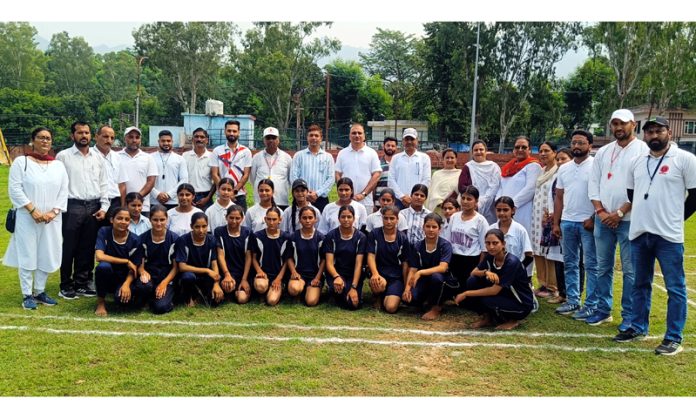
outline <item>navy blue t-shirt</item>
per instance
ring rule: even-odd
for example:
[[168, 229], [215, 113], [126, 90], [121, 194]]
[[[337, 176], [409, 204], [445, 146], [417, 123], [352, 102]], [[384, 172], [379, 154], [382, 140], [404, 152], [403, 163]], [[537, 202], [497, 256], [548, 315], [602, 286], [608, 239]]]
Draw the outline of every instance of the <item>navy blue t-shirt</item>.
[[171, 271], [174, 261], [175, 243], [178, 238], [177, 234], [167, 229], [163, 241], [157, 243], [153, 241], [152, 234], [152, 230], [148, 230], [139, 236], [141, 246], [142, 254], [145, 261], [145, 270], [153, 277], [161, 280]]
[[250, 241], [253, 240], [251, 231], [248, 227], [241, 226], [239, 236], [235, 237], [230, 235], [226, 225], [215, 229], [214, 234], [216, 241], [217, 247], [223, 249], [225, 256], [225, 262], [230, 273], [238, 282], [242, 279], [244, 268], [246, 252], [250, 249]]
[[485, 258], [477, 267], [480, 270], [488, 270], [497, 274], [499, 278], [499, 284], [502, 288], [501, 295], [513, 298], [518, 302], [531, 310], [533, 306], [533, 293], [530, 279], [527, 275], [526, 269], [515, 255], [507, 253], [503, 264], [501, 268], [497, 268], [494, 262], [494, 256], [488, 254]]
[[[125, 243], [121, 244], [114, 241], [113, 236], [113, 227], [109, 226], [99, 228], [97, 239], [95, 245], [95, 250], [103, 251], [107, 255], [118, 258], [131, 260], [137, 267], [141, 264], [142, 258], [142, 253], [140, 247], [140, 242], [138, 237], [135, 233], [128, 232]], [[129, 267], [125, 264], [114, 264], [112, 269], [117, 270], [127, 271]]]
[[353, 279], [357, 255], [366, 255], [366, 243], [367, 239], [364, 233], [355, 229], [351, 239], [345, 239], [341, 238], [340, 227], [332, 230], [325, 236], [323, 248], [325, 253], [334, 253], [334, 267], [339, 274], [350, 283]]
[[325, 237], [319, 231], [315, 230], [312, 238], [308, 239], [303, 238], [300, 230], [295, 230], [291, 237], [293, 244], [293, 259], [298, 273], [305, 278], [314, 278], [318, 272], [321, 261], [324, 257], [322, 248]]
[[200, 268], [211, 268], [213, 263], [217, 258], [215, 240], [211, 234], [207, 233], [204, 241], [202, 245], [194, 245], [193, 240], [192, 231], [179, 237], [176, 242], [175, 247], [175, 260], [178, 262], [183, 262], [190, 266]]
[[292, 241], [289, 234], [281, 232], [279, 238], [269, 238], [265, 229], [253, 233], [254, 239], [250, 240], [250, 248], [269, 280], [273, 280], [279, 274], [284, 261], [292, 256], [293, 246]]
[[386, 279], [401, 279], [403, 274], [402, 263], [408, 261], [409, 253], [409, 244], [407, 236], [404, 231], [397, 231], [396, 237], [395, 241], [391, 242], [386, 241], [382, 227], [373, 230], [368, 233], [367, 242], [367, 253], [375, 254], [375, 259], [378, 272]]
[[437, 245], [433, 252], [428, 252], [426, 249], [426, 244], [425, 239], [418, 242], [411, 250], [409, 260], [409, 267], [418, 269], [419, 270], [427, 269], [438, 266], [442, 262], [450, 263], [452, 256], [452, 247], [450, 242], [442, 237], [438, 237]]

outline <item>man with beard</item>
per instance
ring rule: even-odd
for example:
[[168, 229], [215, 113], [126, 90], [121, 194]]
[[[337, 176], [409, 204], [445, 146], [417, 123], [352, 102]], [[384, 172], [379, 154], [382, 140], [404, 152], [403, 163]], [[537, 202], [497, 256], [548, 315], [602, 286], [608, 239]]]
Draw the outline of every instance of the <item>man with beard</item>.
[[232, 179], [234, 183], [234, 191], [236, 195], [235, 203], [243, 207], [246, 213], [247, 206], [245, 186], [250, 174], [252, 159], [251, 151], [238, 143], [240, 131], [240, 125], [239, 121], [229, 120], [224, 124], [224, 129], [227, 143], [216, 147], [212, 152], [213, 154], [209, 161], [213, 182], [216, 186], [221, 179], [227, 177]]
[[674, 355], [682, 351], [682, 335], [686, 320], [687, 298], [683, 261], [684, 245], [684, 222], [696, 211], [696, 156], [678, 148], [675, 143], [670, 142], [672, 134], [667, 119], [658, 116], [650, 119], [643, 126], [643, 136], [650, 150], [634, 160], [626, 183], [628, 196], [633, 205], [632, 218], [629, 233], [635, 279], [632, 295], [632, 312], [630, 328], [614, 337], [615, 342], [624, 342], [643, 339], [648, 333], [655, 260], [659, 262], [668, 296], [667, 307], [666, 332], [663, 340], [654, 352], [659, 355]]
[[62, 258], [60, 272], [61, 279], [59, 296], [68, 299], [75, 299], [79, 296], [92, 297], [96, 295], [94, 288], [92, 272], [94, 265], [95, 245], [99, 221], [103, 220], [109, 207], [108, 190], [108, 176], [101, 158], [90, 150], [91, 132], [87, 122], [78, 121], [71, 124], [71, 138], [74, 143], [72, 147], [57, 154], [56, 158], [64, 164], [69, 179], [67, 211], [63, 215], [62, 231], [63, 241]]
[[417, 150], [418, 144], [417, 130], [412, 128], [408, 128], [403, 131], [403, 151], [395, 155], [388, 174], [388, 186], [394, 190], [396, 199], [395, 203], [401, 210], [410, 206], [411, 198], [411, 190], [414, 185], [418, 184], [422, 184], [429, 187], [431, 180], [431, 164], [430, 157], [426, 154]]
[[307, 136], [308, 147], [306, 149], [296, 152], [293, 158], [290, 179], [291, 184], [298, 179], [305, 180], [308, 186], [307, 200], [321, 212], [328, 203], [328, 195], [334, 183], [334, 173], [335, 167], [334, 160], [331, 154], [322, 149], [321, 145], [322, 141], [322, 130], [318, 125], [313, 124], [308, 127]]
[[198, 208], [204, 211], [213, 204], [213, 195], [215, 191], [215, 187], [212, 181], [211, 170], [208, 165], [212, 154], [207, 148], [209, 140], [209, 136], [206, 130], [199, 127], [193, 131], [192, 138], [193, 149], [185, 152], [182, 155], [186, 163], [189, 176], [189, 182], [194, 188], [195, 192], [193, 205]]
[[176, 192], [179, 185], [184, 183], [188, 183], [188, 171], [187, 166], [182, 156], [172, 151], [173, 143], [173, 134], [168, 130], [159, 131], [158, 140], [159, 151], [151, 153], [153, 159], [158, 168], [158, 176], [152, 190], [150, 199], [152, 204], [161, 204], [168, 209], [175, 207], [178, 202]]
[[390, 165], [392, 158], [396, 153], [398, 148], [398, 142], [396, 138], [392, 137], [385, 137], [383, 141], [383, 156], [379, 158], [379, 160], [382, 172], [376, 186], [373, 196], [374, 211], [378, 211], [380, 207], [379, 196], [380, 198], [382, 190], [388, 187], [388, 177]]
[[103, 125], [96, 131], [95, 142], [95, 146], [91, 148], [91, 152], [100, 157], [104, 165], [106, 171], [108, 183], [108, 196], [110, 203], [109, 209], [104, 219], [100, 222], [100, 226], [110, 226], [109, 215], [112, 210], [120, 206], [119, 175], [120, 169], [120, 158], [115, 151], [113, 153], [111, 148], [115, 138], [115, 132], [109, 125]]
[[119, 183], [119, 188], [121, 196], [121, 208], [126, 206], [125, 196], [131, 192], [138, 192], [143, 198], [142, 216], [149, 217], [150, 201], [149, 195], [156, 181], [158, 174], [158, 169], [151, 155], [145, 152], [140, 149], [142, 133], [139, 128], [132, 126], [125, 129], [124, 136], [125, 147], [118, 153], [120, 160]]
[[631, 308], [632, 304], [631, 295], [634, 279], [628, 235], [631, 215], [631, 206], [626, 191], [626, 180], [628, 176], [631, 162], [637, 157], [646, 153], [648, 148], [646, 144], [635, 137], [634, 130], [636, 125], [632, 112], [626, 109], [619, 109], [613, 113], [610, 122], [610, 128], [616, 140], [600, 148], [594, 158], [588, 189], [588, 193], [594, 207], [596, 220], [594, 228], [597, 262], [597, 280], [596, 291], [598, 298], [597, 311], [585, 321], [592, 326], [612, 321], [614, 262], [617, 244], [619, 243], [623, 285], [622, 289], [621, 310], [622, 321], [618, 331], [626, 331], [630, 326]]
[[[584, 321], [594, 313], [597, 303], [596, 286], [597, 272], [595, 242], [593, 234], [594, 208], [588, 196], [588, 185], [594, 159], [589, 154], [593, 140], [592, 134], [582, 130], [575, 130], [571, 136], [571, 150], [574, 158], [572, 162], [566, 163], [558, 169], [552, 233], [560, 239], [562, 234], [562, 251], [564, 258], [564, 267], [567, 301], [555, 310], [557, 314], [570, 315], [575, 319]], [[580, 247], [584, 257], [584, 266], [587, 278], [585, 288], [586, 294], [584, 306], [580, 306]]]

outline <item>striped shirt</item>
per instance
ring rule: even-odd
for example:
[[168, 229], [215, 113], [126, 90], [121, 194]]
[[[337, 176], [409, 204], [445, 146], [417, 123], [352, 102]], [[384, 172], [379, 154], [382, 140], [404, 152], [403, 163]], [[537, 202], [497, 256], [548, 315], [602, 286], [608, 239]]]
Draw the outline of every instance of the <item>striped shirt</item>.
[[383, 189], [388, 187], [388, 178], [390, 163], [386, 161], [385, 156], [381, 156], [379, 160], [382, 172], [376, 186], [375, 190], [373, 194], [373, 199], [374, 207], [378, 208], [382, 206], [379, 202], [379, 198]]
[[327, 197], [334, 183], [335, 175], [335, 165], [332, 155], [321, 149], [314, 155], [308, 148], [295, 153], [292, 162], [290, 185], [298, 178], [306, 181], [311, 191], [315, 191], [319, 197]]

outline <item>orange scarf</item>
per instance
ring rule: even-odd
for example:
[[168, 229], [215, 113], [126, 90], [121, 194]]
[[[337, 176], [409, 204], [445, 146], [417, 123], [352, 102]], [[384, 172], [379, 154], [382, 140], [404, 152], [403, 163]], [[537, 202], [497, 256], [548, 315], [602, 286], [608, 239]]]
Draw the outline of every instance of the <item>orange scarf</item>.
[[502, 177], [511, 177], [515, 175], [527, 165], [531, 163], [538, 162], [536, 159], [531, 156], [524, 160], [519, 161], [514, 158], [504, 165], [501, 170]]

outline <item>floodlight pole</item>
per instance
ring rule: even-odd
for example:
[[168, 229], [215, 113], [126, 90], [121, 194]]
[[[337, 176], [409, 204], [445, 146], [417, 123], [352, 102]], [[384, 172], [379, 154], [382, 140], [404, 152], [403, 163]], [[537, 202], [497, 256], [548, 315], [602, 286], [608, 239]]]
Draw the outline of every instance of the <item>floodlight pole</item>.
[[476, 58], [475, 59], [475, 69], [473, 87], [472, 107], [471, 114], [470, 144], [469, 151], [469, 160], [473, 160], [473, 144], [475, 140], [475, 124], [476, 106], [477, 92], [478, 70], [479, 55], [480, 41], [480, 22], [478, 22], [477, 25]]

